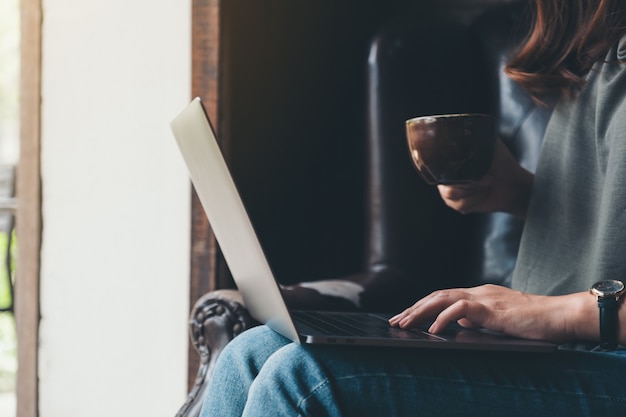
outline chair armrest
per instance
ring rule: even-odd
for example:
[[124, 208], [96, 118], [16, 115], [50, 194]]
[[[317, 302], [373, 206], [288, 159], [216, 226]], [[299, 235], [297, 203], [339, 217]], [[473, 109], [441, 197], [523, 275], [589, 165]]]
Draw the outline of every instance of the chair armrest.
[[207, 387], [217, 358], [227, 343], [245, 330], [258, 324], [248, 313], [238, 292], [234, 290], [218, 290], [205, 294], [195, 304], [190, 315], [190, 336], [195, 349], [200, 355], [200, 364], [194, 384], [185, 403], [177, 413], [175, 417], [195, 417], [199, 416], [202, 404], [206, 395]]

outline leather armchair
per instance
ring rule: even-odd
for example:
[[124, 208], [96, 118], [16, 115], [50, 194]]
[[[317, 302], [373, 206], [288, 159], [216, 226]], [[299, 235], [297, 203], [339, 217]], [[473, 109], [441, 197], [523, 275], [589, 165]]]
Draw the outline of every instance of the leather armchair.
[[[455, 286], [470, 286], [488, 282], [506, 285], [514, 267], [523, 222], [504, 213], [460, 215], [444, 205], [434, 187], [426, 185], [415, 172], [408, 154], [403, 123], [409, 117], [431, 114], [473, 112], [487, 112], [497, 116], [499, 136], [527, 169], [534, 170], [550, 110], [534, 103], [527, 94], [505, 76], [503, 70], [507, 56], [522, 38], [527, 26], [523, 4], [517, 3], [493, 9], [470, 20], [450, 16], [444, 17], [435, 23], [412, 15], [391, 22], [380, 30], [372, 41], [367, 66], [367, 135], [363, 145], [367, 150], [367, 207], [365, 263], [361, 271], [347, 277], [290, 285], [283, 288], [287, 302], [293, 307], [342, 310], [398, 311], [434, 289]], [[202, 359], [195, 385], [177, 416], [198, 416], [213, 364], [225, 345], [234, 337], [256, 323], [248, 314], [236, 291], [221, 291], [206, 294], [194, 305], [190, 322], [191, 338]]]

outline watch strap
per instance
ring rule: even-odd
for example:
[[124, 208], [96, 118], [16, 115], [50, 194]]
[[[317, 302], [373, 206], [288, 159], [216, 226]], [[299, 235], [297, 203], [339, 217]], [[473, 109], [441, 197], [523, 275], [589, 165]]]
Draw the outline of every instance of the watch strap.
[[598, 303], [600, 318], [600, 341], [601, 339], [600, 348], [607, 350], [611, 350], [616, 348], [618, 344], [618, 309], [619, 305], [616, 297], [601, 297], [598, 299]]

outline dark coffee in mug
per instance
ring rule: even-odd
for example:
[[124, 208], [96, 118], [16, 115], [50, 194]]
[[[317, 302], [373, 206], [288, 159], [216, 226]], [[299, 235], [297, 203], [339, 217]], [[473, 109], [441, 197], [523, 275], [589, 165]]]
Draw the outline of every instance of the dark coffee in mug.
[[414, 165], [425, 181], [431, 184], [459, 184], [473, 182], [483, 177], [490, 167], [494, 151], [496, 138], [496, 129], [494, 117], [486, 114], [449, 114], [417, 117], [406, 121], [406, 133], [410, 154]]

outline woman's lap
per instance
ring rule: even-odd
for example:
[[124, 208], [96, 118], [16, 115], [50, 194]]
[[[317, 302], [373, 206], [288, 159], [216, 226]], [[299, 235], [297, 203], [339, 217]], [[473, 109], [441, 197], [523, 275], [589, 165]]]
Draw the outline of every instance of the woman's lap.
[[233, 416], [301, 415], [317, 416], [378, 415], [393, 416], [416, 415], [602, 415], [621, 411], [626, 404], [626, 354], [561, 351], [554, 353], [523, 353], [413, 350], [329, 347], [296, 345], [262, 325], [246, 332], [235, 339], [224, 351], [218, 362], [202, 417]]

